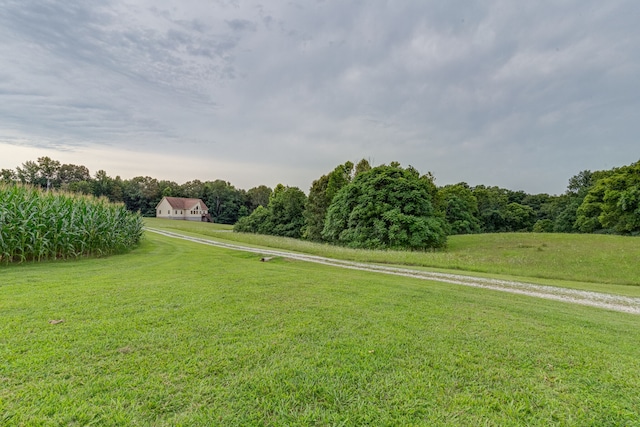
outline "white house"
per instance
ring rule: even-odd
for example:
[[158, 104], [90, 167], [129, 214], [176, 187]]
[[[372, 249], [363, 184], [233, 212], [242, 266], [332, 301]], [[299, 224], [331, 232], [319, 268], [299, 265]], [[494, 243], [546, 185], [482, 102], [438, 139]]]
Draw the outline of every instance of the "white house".
[[179, 220], [202, 221], [213, 222], [209, 214], [208, 209], [204, 202], [200, 199], [190, 198], [168, 197], [163, 197], [156, 207], [156, 217], [161, 218]]

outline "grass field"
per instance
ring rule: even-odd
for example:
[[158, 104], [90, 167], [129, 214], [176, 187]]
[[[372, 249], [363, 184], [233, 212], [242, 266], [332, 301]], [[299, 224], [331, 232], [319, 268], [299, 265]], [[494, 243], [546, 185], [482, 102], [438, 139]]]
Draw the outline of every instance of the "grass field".
[[529, 281], [536, 283], [640, 297], [640, 269], [638, 265], [640, 258], [640, 238], [608, 235], [512, 233], [450, 236], [448, 249], [438, 252], [384, 251], [357, 250], [279, 237], [240, 233], [229, 233], [230, 226], [205, 223], [151, 219], [146, 218], [146, 223], [152, 227], [206, 236], [222, 241], [232, 241], [257, 246], [277, 248], [341, 259], [428, 268], [443, 271]]
[[256, 255], [213, 248], [147, 233], [142, 246], [129, 254], [105, 258], [0, 267], [0, 425], [135, 425], [139, 426], [370, 425], [597, 426], [640, 425], [640, 318], [632, 315], [497, 292], [341, 269], [280, 259], [263, 264]]

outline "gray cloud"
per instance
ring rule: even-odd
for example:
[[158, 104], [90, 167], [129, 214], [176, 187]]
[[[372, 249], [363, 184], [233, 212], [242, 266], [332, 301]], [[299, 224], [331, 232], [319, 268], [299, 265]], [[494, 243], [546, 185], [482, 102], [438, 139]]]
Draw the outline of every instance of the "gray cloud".
[[[90, 143], [115, 149], [134, 146], [170, 156], [178, 154], [240, 165], [233, 176], [218, 177], [246, 186], [279, 181], [307, 189], [312, 180], [346, 160], [367, 157], [378, 163], [395, 160], [434, 172], [440, 184], [463, 181], [537, 192], [563, 192], [569, 177], [581, 170], [607, 168], [636, 161], [640, 153], [637, 143], [640, 61], [640, 33], [636, 28], [640, 5], [630, 1], [582, 1], [517, 3], [501, 0], [480, 3], [454, 2], [279, 2], [259, 3], [240, 1], [120, 2], [0, 0], [0, 56], [4, 59], [0, 74], [0, 142], [71, 149]], [[279, 176], [252, 176], [260, 163], [273, 168]]]

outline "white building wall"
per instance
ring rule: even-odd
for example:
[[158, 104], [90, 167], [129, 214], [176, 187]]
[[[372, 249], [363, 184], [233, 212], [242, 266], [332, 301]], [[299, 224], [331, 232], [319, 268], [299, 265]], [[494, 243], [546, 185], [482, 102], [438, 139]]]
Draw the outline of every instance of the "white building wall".
[[160, 218], [173, 219], [174, 219], [172, 215], [170, 214], [173, 212], [169, 203], [166, 199], [163, 198], [156, 208], [156, 217]]
[[196, 221], [202, 221], [202, 216], [207, 214], [208, 210], [203, 210], [201, 205], [199, 202], [195, 204], [190, 208], [185, 210], [172, 208], [168, 201], [164, 197], [156, 208], [156, 218], [174, 219]]

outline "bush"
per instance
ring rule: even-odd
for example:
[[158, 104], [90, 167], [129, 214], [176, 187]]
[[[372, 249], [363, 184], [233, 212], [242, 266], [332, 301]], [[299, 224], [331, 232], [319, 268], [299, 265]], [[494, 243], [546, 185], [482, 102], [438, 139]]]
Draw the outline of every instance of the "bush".
[[541, 219], [543, 220], [539, 220], [535, 223], [532, 231], [536, 233], [550, 233], [554, 231], [554, 222], [550, 219]]

